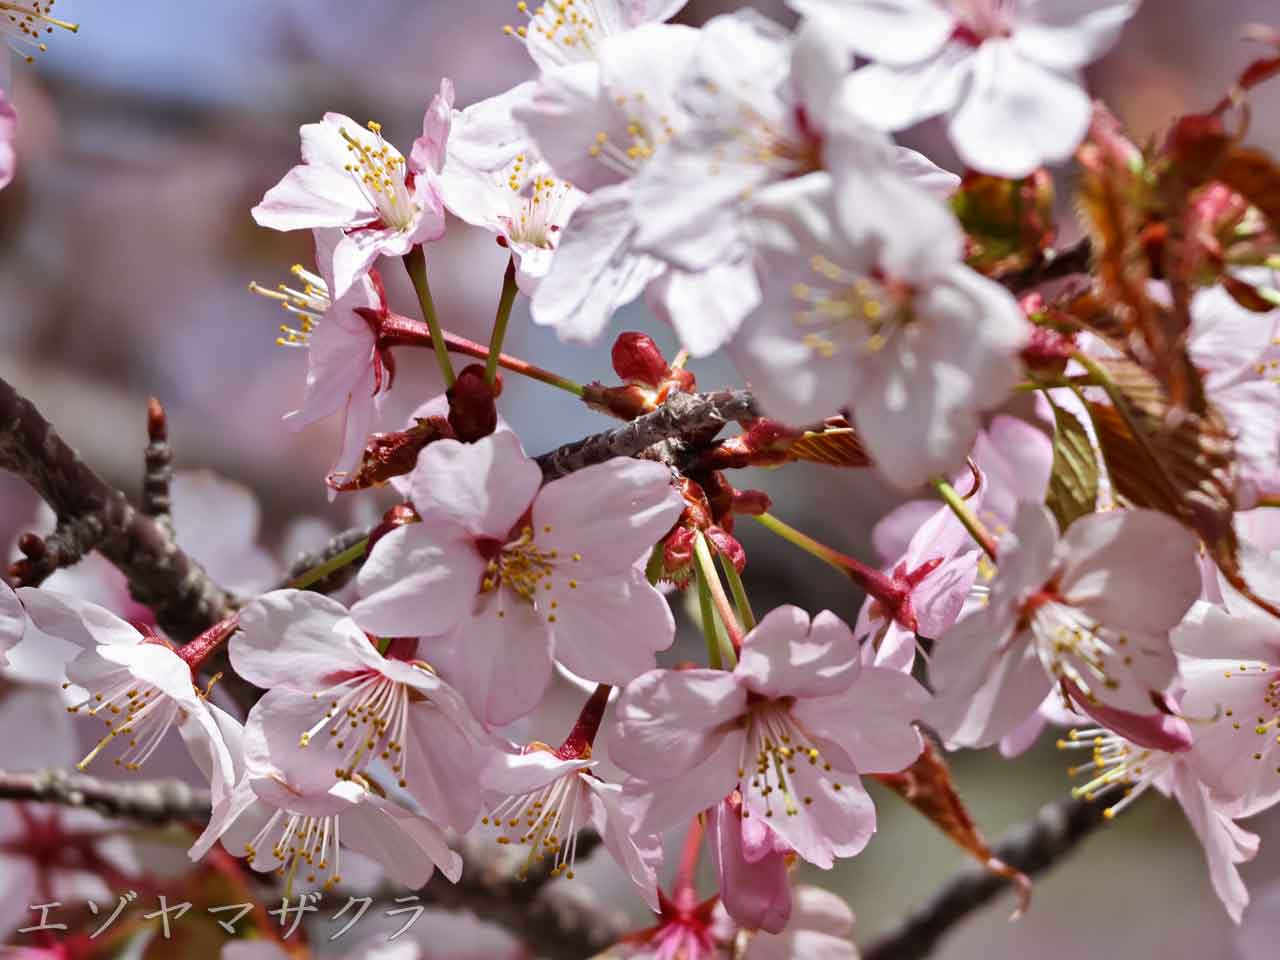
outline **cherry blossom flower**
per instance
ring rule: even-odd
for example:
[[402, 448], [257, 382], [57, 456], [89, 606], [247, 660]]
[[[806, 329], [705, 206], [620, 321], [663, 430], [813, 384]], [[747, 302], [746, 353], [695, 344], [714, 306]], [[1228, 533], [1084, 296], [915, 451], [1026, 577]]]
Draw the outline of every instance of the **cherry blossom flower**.
[[6, 97], [4, 89], [0, 89], [0, 190], [12, 183], [16, 171], [17, 157], [14, 144], [17, 132], [18, 115], [14, 106]]
[[274, 872], [285, 879], [286, 896], [292, 896], [293, 887], [332, 889], [342, 881], [342, 846], [377, 860], [393, 881], [415, 890], [425, 885], [437, 866], [452, 883], [461, 875], [462, 858], [448, 847], [443, 831], [429, 818], [417, 815], [384, 798], [386, 792], [373, 778], [356, 774], [335, 783], [321, 774], [312, 758], [300, 751], [280, 751], [273, 743], [281, 734], [264, 725], [262, 712], [254, 709], [245, 725], [236, 790], [215, 804], [208, 826], [188, 852], [197, 861], [219, 840], [230, 854], [243, 858], [258, 872]]
[[1168, 637], [1200, 594], [1196, 541], [1185, 529], [1164, 514], [1146, 510], [1116, 511], [1082, 517], [1060, 538], [1053, 516], [1041, 504], [1020, 505], [1013, 528], [1001, 545], [1000, 570], [991, 588], [990, 602], [938, 638], [929, 667], [938, 694], [931, 720], [952, 745], [989, 746], [1023, 722], [1057, 685], [1070, 695], [1074, 706], [1136, 741], [1158, 748], [1187, 749], [1185, 724], [1170, 715], [1162, 696], [1176, 676], [1178, 665]]
[[1238, 865], [1253, 859], [1259, 849], [1259, 837], [1235, 824], [1235, 818], [1243, 815], [1236, 805], [1218, 800], [1195, 772], [1190, 753], [1176, 753], [1140, 746], [1104, 728], [1071, 731], [1070, 739], [1058, 745], [1092, 750], [1092, 761], [1071, 770], [1073, 776], [1085, 773], [1089, 780], [1072, 790], [1073, 796], [1094, 799], [1121, 790], [1121, 798], [1103, 812], [1109, 820], [1153, 786], [1160, 792], [1177, 800], [1203, 848], [1213, 888], [1233, 921], [1239, 923], [1250, 896], [1239, 874]]
[[1237, 506], [1244, 510], [1257, 505], [1260, 495], [1280, 489], [1280, 433], [1274, 413], [1280, 397], [1280, 363], [1276, 362], [1275, 342], [1280, 333], [1280, 309], [1261, 315], [1237, 304], [1221, 285], [1196, 292], [1191, 300], [1191, 327], [1187, 345], [1193, 363], [1201, 370], [1206, 394], [1233, 431], [1238, 477], [1236, 488]]
[[637, 248], [686, 270], [704, 270], [735, 255], [742, 242], [742, 221], [753, 195], [769, 184], [826, 168], [837, 178], [837, 194], [871, 151], [904, 175], [937, 185], [944, 194], [959, 184], [959, 178], [939, 169], [917, 152], [895, 147], [885, 136], [859, 122], [837, 94], [850, 69], [850, 57], [834, 34], [822, 24], [808, 24], [794, 35], [750, 8], [714, 18], [700, 30], [698, 42], [677, 91], [688, 119], [639, 172], [632, 191], [638, 212]]
[[758, 284], [745, 247], [699, 271], [676, 270], [635, 248], [636, 228], [647, 212], [633, 201], [631, 179], [667, 143], [683, 122], [684, 112], [676, 98], [676, 86], [697, 42], [698, 31], [684, 26], [649, 24], [605, 38], [592, 60], [545, 72], [527, 101], [512, 110], [556, 175], [591, 194], [576, 210], [566, 226], [550, 270], [532, 299], [533, 322], [553, 327], [562, 340], [588, 344], [596, 342], [616, 310], [645, 292], [650, 307], [675, 329], [683, 344], [697, 357], [713, 352], [729, 337], [758, 301]]
[[488, 766], [483, 777], [490, 798], [489, 811], [481, 822], [495, 832], [497, 843], [529, 846], [526, 869], [550, 856], [553, 861], [551, 875], [574, 877], [578, 832], [589, 825], [599, 834], [611, 856], [632, 880], [652, 909], [658, 909], [656, 865], [661, 860], [661, 846], [657, 836], [638, 836], [632, 817], [622, 808], [622, 785], [605, 782], [594, 771], [599, 762], [591, 759], [589, 749], [584, 756], [565, 758], [543, 744], [532, 744], [522, 752], [506, 752]]
[[742, 817], [760, 818], [801, 857], [825, 870], [838, 858], [859, 853], [875, 831], [875, 810], [859, 779], [860, 773], [897, 772], [911, 763], [921, 751], [920, 735], [911, 724], [929, 698], [915, 681], [899, 671], [861, 665], [857, 644], [848, 626], [828, 611], [812, 619], [797, 607], [783, 606], [771, 611], [744, 639], [741, 658], [732, 672], [702, 669], [650, 671], [628, 684], [617, 704], [617, 728], [609, 749], [613, 761], [637, 779], [626, 787], [646, 801], [641, 829], [666, 827], [721, 802], [736, 789], [742, 797]]
[[919, 527], [901, 558], [886, 571], [902, 597], [898, 607], [892, 611], [870, 595], [865, 601], [854, 631], [860, 637], [871, 635], [874, 641], [865, 650], [874, 654], [874, 663], [909, 671], [914, 663], [917, 634], [930, 638], [942, 636], [958, 619], [977, 577], [981, 550], [974, 549], [971, 536], [958, 521], [950, 508], [944, 505], [935, 509], [932, 516]]
[[902, 129], [928, 117], [946, 113], [949, 137], [967, 166], [998, 177], [1024, 177], [1040, 165], [1067, 160], [1087, 132], [1092, 108], [1078, 71], [1108, 51], [1138, 6], [1137, 0], [831, 0], [788, 0], [789, 6], [839, 35], [851, 51], [874, 62], [855, 71], [846, 89], [847, 100], [870, 122], [887, 130]]
[[266, 732], [265, 744], [271, 761], [296, 770], [307, 764], [314, 768], [322, 793], [337, 779], [367, 778], [384, 770], [437, 821], [463, 832], [473, 824], [480, 808], [480, 774], [491, 747], [457, 692], [437, 677], [428, 665], [414, 658], [412, 641], [393, 641], [384, 656], [357, 626], [344, 606], [320, 593], [281, 589], [261, 596], [240, 611], [240, 632], [230, 640], [231, 662], [239, 675], [268, 691], [250, 713]]
[[1238, 816], [1247, 816], [1280, 802], [1280, 745], [1276, 744], [1280, 725], [1280, 623], [1251, 604], [1234, 611], [1200, 602], [1172, 635], [1184, 687], [1181, 704], [1186, 715], [1197, 718], [1193, 749], [1188, 759], [1199, 778], [1210, 787], [1216, 799], [1233, 803]]
[[65, 667], [69, 681], [88, 693], [68, 711], [102, 720], [108, 731], [77, 767], [82, 770], [104, 749], [119, 737], [125, 746], [115, 764], [131, 771], [139, 770], [172, 727], [176, 726], [194, 761], [208, 777], [215, 802], [226, 797], [234, 783], [233, 757], [239, 725], [195, 686], [194, 670], [166, 641], [152, 633], [146, 635], [108, 611], [92, 603], [44, 589], [22, 587], [17, 592], [33, 625], [40, 631], [78, 645], [82, 652]]
[[769, 257], [770, 269], [761, 275], [763, 302], [744, 325], [729, 351], [768, 415], [798, 425], [816, 422], [849, 405], [861, 441], [884, 476], [898, 487], [910, 487], [961, 465], [978, 432], [978, 413], [1001, 402], [1020, 374], [1019, 351], [1029, 328], [1012, 294], [963, 265], [961, 230], [943, 204], [906, 179], [886, 171], [878, 176], [879, 201], [864, 211], [858, 232], [850, 232], [836, 214], [831, 179], [823, 172], [777, 184], [759, 194], [753, 209], [759, 255]]
[[660, 23], [669, 19], [683, 8], [687, 0], [547, 0], [532, 7], [525, 3], [518, 4], [518, 9], [528, 17], [528, 24], [517, 27], [505, 26], [504, 32], [523, 40], [532, 59], [544, 71], [580, 63], [589, 63], [597, 57], [606, 39], [648, 23]]
[[[421, 158], [431, 153], [419, 151], [411, 162], [383, 138], [380, 125], [372, 122], [362, 128], [344, 114], [326, 113], [321, 123], [301, 126], [302, 160], [251, 211], [257, 224], [277, 230], [340, 228], [341, 234], [334, 246], [330, 296], [341, 301], [380, 256], [401, 256], [417, 245], [440, 238], [445, 230], [444, 214], [435, 180], [436, 171], [422, 164]], [[439, 138], [440, 101], [452, 99], [451, 85], [446, 81], [424, 117], [424, 138]]]
[[279, 345], [307, 349], [308, 367], [302, 406], [283, 417], [290, 429], [299, 430], [341, 411], [344, 421], [342, 446], [330, 473], [345, 476], [359, 464], [366, 440], [394, 376], [394, 368], [379, 347], [372, 319], [389, 311], [378, 272], [371, 271], [355, 278], [344, 295], [333, 301], [335, 251], [343, 242], [339, 230], [315, 230], [317, 274], [295, 265], [293, 272], [301, 282], [301, 290], [283, 284], [275, 291], [253, 285], [254, 291], [275, 300], [296, 319], [297, 327], [282, 325]]
[[668, 468], [651, 461], [615, 458], [540, 487], [542, 475], [535, 461], [525, 456], [514, 433], [499, 432], [470, 445], [443, 439], [426, 447], [410, 477], [411, 499], [423, 522], [401, 526], [378, 541], [358, 575], [362, 599], [351, 610], [357, 624], [376, 635], [431, 637], [424, 649], [444, 676], [463, 693], [476, 716], [489, 725], [502, 725], [528, 713], [539, 702], [551, 678], [554, 658], [579, 676], [603, 683], [621, 685], [654, 665], [654, 651], [667, 648], [674, 636], [674, 622], [664, 597], [648, 583], [637, 564], [680, 516], [684, 503], [671, 485]]
[[585, 195], [569, 183], [557, 179], [512, 118], [512, 107], [527, 100], [533, 86], [529, 82], [502, 94], [453, 113], [445, 163], [439, 179], [439, 189], [445, 207], [458, 218], [496, 234], [500, 244], [510, 249], [517, 271], [517, 283], [524, 294], [531, 296], [549, 269], [562, 229]]

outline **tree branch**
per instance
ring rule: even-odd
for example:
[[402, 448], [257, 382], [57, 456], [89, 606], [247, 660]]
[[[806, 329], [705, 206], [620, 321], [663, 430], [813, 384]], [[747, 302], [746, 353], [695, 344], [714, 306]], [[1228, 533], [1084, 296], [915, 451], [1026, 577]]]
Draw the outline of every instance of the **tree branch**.
[[142, 497], [142, 512], [149, 516], [160, 518], [170, 526], [171, 497], [170, 490], [173, 477], [173, 453], [168, 441], [166, 412], [157, 398], [149, 398], [147, 423], [149, 442], [144, 455], [145, 468]]
[[[919, 960], [928, 956], [952, 927], [1009, 888], [1007, 880], [979, 866], [960, 871], [922, 905], [910, 913], [898, 928], [878, 938], [862, 951], [862, 960]], [[1105, 821], [1105, 805], [1081, 800], [1063, 800], [1045, 805], [1033, 819], [1008, 831], [994, 849], [994, 856], [1031, 876], [1042, 872], [1070, 853], [1086, 837]]]
[[[369, 537], [374, 528], [349, 528], [332, 537], [325, 546], [318, 550], [300, 554], [277, 585], [277, 589], [283, 589], [303, 574], [337, 557]], [[323, 593], [333, 593], [345, 586], [359, 570], [364, 560], [362, 556], [312, 584], [307, 589]]]
[[29, 801], [92, 809], [107, 816], [118, 817], [156, 825], [178, 822], [207, 822], [211, 806], [210, 791], [193, 787], [181, 780], [171, 779], [114, 782], [61, 770], [28, 772], [0, 771], [0, 799]]
[[745, 390], [705, 393], [672, 393], [660, 408], [618, 427], [560, 447], [536, 458], [547, 482], [563, 477], [582, 468], [618, 457], [634, 456], [661, 441], [686, 435], [717, 431], [729, 422], [750, 419], [760, 416], [753, 395]]
[[77, 456], [31, 402], [0, 378], [0, 467], [22, 476], [54, 510], [58, 518], [58, 530], [37, 549], [31, 537], [24, 538], [27, 559], [15, 565], [14, 575], [23, 583], [37, 585], [54, 570], [76, 560], [91, 549], [97, 549], [125, 573], [133, 597], [153, 610], [161, 627], [176, 640], [184, 642], [233, 612], [235, 599], [214, 583], [200, 566], [179, 548], [166, 524], [133, 508], [123, 493], [111, 487]]
[[1081, 273], [1089, 273], [1093, 254], [1091, 240], [1087, 236], [1071, 246], [1059, 251], [1042, 261], [1024, 269], [999, 275], [993, 278], [1015, 294], [1020, 294], [1049, 281]]

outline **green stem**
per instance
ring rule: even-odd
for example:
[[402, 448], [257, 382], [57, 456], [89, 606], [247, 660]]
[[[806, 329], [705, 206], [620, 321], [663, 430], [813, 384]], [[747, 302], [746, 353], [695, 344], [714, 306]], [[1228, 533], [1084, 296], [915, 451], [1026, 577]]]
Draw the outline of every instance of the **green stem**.
[[741, 577], [732, 561], [723, 555], [720, 555], [720, 565], [731, 591], [739, 619], [745, 632], [749, 632], [755, 627], [757, 622], [753, 612]]
[[858, 564], [856, 560], [824, 545], [772, 515], [766, 513], [754, 516], [754, 519], [767, 529], [794, 545], [843, 573], [847, 573], [853, 565]]
[[288, 583], [288, 587], [294, 589], [305, 589], [345, 566], [358, 560], [365, 554], [368, 542], [365, 538], [328, 560], [304, 572]]
[[485, 381], [491, 385], [495, 380], [501, 348], [504, 341], [512, 308], [518, 291], [514, 258], [509, 258], [504, 277], [503, 286], [491, 336], [485, 370]]
[[996, 541], [967, 503], [945, 479], [939, 478], [934, 481], [934, 486], [943, 500], [978, 544], [992, 561], [996, 561]]
[[695, 560], [701, 582], [705, 584], [720, 620], [724, 627], [735, 655], [741, 650], [744, 633], [738, 622], [722, 584], [705, 537], [701, 531], [696, 531], [694, 545]]
[[660, 540], [653, 548], [646, 565], [645, 574], [648, 581], [656, 586], [662, 574], [664, 567], [664, 544]]
[[701, 624], [705, 639], [709, 667], [718, 670], [723, 669], [719, 638], [711, 594], [700, 566], [698, 564], [695, 568], [695, 577], [698, 595]]
[[456, 379], [429, 288], [424, 251], [422, 245], [417, 245], [404, 255], [404, 263], [415, 288], [424, 317], [430, 333], [437, 361], [446, 389], [452, 388]]

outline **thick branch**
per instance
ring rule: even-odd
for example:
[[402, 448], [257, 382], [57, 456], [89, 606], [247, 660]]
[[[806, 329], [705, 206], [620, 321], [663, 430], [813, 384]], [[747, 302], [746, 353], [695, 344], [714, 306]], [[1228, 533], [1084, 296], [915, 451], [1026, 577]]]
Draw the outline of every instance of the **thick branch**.
[[[863, 960], [919, 960], [929, 955], [952, 927], [1009, 888], [1007, 880], [980, 867], [972, 867], [957, 874], [920, 907], [911, 912], [899, 928], [880, 937], [862, 951]], [[1048, 804], [1031, 820], [1010, 830], [994, 848], [994, 856], [1029, 875], [1038, 874], [1068, 855], [1080, 842], [1105, 821], [1104, 812], [1106, 805], [1082, 800], [1065, 800]]]
[[0, 772], [0, 799], [51, 803], [80, 808], [89, 808], [108, 816], [119, 817], [156, 825], [178, 822], [205, 823], [209, 817], [211, 802], [209, 790], [195, 788], [178, 779], [114, 782], [60, 770], [29, 772]]
[[103, 481], [58, 435], [37, 409], [5, 381], [0, 379], [0, 467], [22, 476], [45, 500], [58, 516], [58, 532], [38, 560], [29, 554], [18, 570], [26, 583], [36, 584], [69, 558], [96, 548], [126, 574], [133, 597], [154, 610], [160, 625], [176, 640], [186, 641], [231, 613], [235, 600], [211, 580], [202, 568], [178, 547], [167, 525], [135, 509], [123, 494]]
[[546, 481], [557, 479], [588, 466], [614, 458], [634, 456], [657, 443], [671, 438], [716, 431], [729, 422], [749, 419], [759, 416], [753, 396], [748, 390], [699, 394], [674, 392], [658, 410], [637, 418], [619, 427], [563, 446], [536, 458]]

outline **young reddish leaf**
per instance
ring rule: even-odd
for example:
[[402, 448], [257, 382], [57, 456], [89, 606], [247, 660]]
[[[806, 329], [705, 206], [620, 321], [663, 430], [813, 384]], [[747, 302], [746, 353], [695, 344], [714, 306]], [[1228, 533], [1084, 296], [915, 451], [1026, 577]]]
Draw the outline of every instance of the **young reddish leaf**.
[[1218, 169], [1216, 178], [1238, 192], [1257, 208], [1274, 228], [1280, 228], [1280, 165], [1265, 151], [1250, 147], [1236, 147], [1227, 153]]
[[876, 779], [897, 793], [928, 819], [962, 849], [993, 873], [1011, 880], [1016, 885], [1019, 904], [1014, 916], [1024, 913], [1030, 904], [1032, 885], [1030, 878], [1024, 873], [996, 858], [975, 824], [955, 788], [946, 761], [927, 738], [924, 751], [912, 765], [900, 773], [875, 775]]

